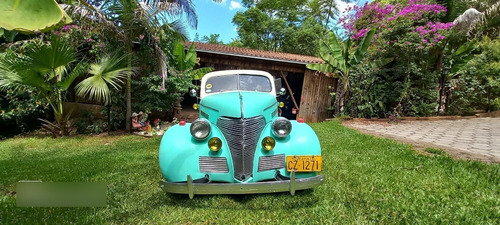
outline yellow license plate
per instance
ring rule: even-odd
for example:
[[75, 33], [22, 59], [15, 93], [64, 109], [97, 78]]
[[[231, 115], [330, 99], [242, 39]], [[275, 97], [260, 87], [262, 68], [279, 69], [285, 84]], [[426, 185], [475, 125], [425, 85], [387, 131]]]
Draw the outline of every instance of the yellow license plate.
[[310, 172], [321, 171], [322, 169], [322, 157], [320, 156], [288, 156], [287, 155], [286, 160], [287, 171], [306, 172]]

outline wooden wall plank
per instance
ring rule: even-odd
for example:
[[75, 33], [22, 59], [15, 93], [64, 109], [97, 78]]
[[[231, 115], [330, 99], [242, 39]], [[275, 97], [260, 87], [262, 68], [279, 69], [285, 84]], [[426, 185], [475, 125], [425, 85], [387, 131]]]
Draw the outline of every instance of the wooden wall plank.
[[334, 85], [334, 78], [323, 76], [325, 75], [315, 75], [314, 71], [306, 70], [304, 77], [303, 92], [299, 114], [299, 117], [304, 119], [307, 122], [321, 122], [328, 118], [328, 112], [327, 108], [331, 105], [331, 99], [330, 94], [331, 90], [327, 87]]

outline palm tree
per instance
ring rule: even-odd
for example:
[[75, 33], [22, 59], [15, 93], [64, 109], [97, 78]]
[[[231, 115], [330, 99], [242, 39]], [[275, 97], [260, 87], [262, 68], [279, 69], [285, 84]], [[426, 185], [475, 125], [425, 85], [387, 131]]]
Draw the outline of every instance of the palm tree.
[[[307, 64], [306, 66], [308, 69], [320, 71], [333, 76], [339, 78], [335, 98], [335, 114], [338, 115], [343, 112], [345, 103], [350, 86], [350, 73], [351, 69], [362, 62], [375, 33], [375, 29], [371, 29], [363, 39], [358, 43], [358, 47], [353, 51], [351, 51], [353, 47], [353, 43], [350, 38], [343, 42], [334, 32], [330, 32], [328, 41], [324, 40], [320, 41], [320, 57], [326, 62], [323, 64]], [[392, 61], [392, 58], [388, 58], [375, 61], [371, 63], [371, 66], [376, 67], [382, 66]]]
[[[79, 0], [80, 6], [68, 6], [66, 7], [74, 17], [79, 15], [83, 22], [87, 19], [99, 21], [103, 25], [110, 28], [107, 30], [113, 31], [117, 38], [123, 42], [125, 48], [128, 53], [127, 57], [128, 67], [132, 69], [133, 42], [136, 41], [139, 35], [148, 35], [157, 56], [159, 73], [163, 75], [165, 80], [167, 77], [167, 58], [160, 45], [160, 40], [170, 37], [177, 39], [185, 39], [185, 29], [181, 20], [177, 20], [171, 23], [168, 22], [168, 17], [173, 17], [182, 15], [186, 15], [188, 23], [193, 28], [197, 28], [197, 17], [194, 8], [194, 3], [190, 0], [176, 0], [172, 1], [158, 0], [123, 0], [101, 1], [93, 1]], [[129, 118], [131, 114], [131, 73], [129, 72], [126, 76], [127, 109], [126, 118]], [[126, 130], [130, 132], [130, 123], [126, 122]], [[221, 0], [213, 0], [217, 3]], [[98, 7], [92, 4], [100, 5]]]
[[75, 60], [75, 53], [64, 40], [57, 38], [52, 38], [49, 44], [38, 42], [28, 49], [26, 55], [8, 55], [1, 64], [0, 69], [0, 86], [5, 88], [14, 85], [25, 85], [33, 87], [39, 90], [41, 94], [46, 98], [54, 112], [55, 124], [45, 120], [44, 128], [52, 132], [54, 136], [69, 135], [69, 125], [67, 122], [71, 113], [66, 113], [63, 106], [64, 98], [66, 92], [76, 78], [85, 71], [86, 65], [83, 63], [79, 63], [71, 70], [71, 65]]
[[[42, 127], [46, 130], [52, 133], [54, 137], [65, 136], [69, 135], [70, 124], [68, 122], [73, 110], [65, 111], [63, 105], [68, 90], [77, 78], [88, 71], [89, 66], [85, 61], [81, 61], [74, 65], [76, 60], [74, 51], [65, 40], [58, 38], [51, 38], [48, 43], [37, 42], [33, 46], [28, 48], [26, 55], [14, 54], [9, 54], [4, 60], [0, 62], [0, 88], [5, 88], [24, 85], [33, 87], [40, 91], [41, 95], [46, 98], [54, 113], [55, 123], [42, 119]], [[76, 93], [82, 96], [87, 93], [91, 93], [92, 97], [97, 93], [107, 95], [110, 89], [102, 88], [102, 83], [107, 83], [116, 84], [121, 77], [121, 73], [128, 70], [118, 66], [120, 64], [114, 59], [104, 59], [98, 64], [90, 64], [90, 72], [93, 76], [86, 79], [83, 85], [76, 85], [85, 88], [81, 93]]]

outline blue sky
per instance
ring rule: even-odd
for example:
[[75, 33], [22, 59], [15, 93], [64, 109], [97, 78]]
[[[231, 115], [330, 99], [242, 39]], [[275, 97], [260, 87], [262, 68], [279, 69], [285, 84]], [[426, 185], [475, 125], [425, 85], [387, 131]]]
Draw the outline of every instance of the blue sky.
[[198, 30], [189, 29], [189, 39], [192, 40], [194, 39], [196, 33], [199, 33], [200, 40], [204, 35], [209, 36], [211, 33], [216, 34], [220, 34], [221, 40], [225, 43], [231, 42], [232, 38], [237, 38], [236, 26], [232, 23], [232, 19], [236, 13], [240, 10], [245, 10], [245, 8], [241, 5], [241, 1], [237, 0], [224, 0], [220, 3], [215, 3], [211, 0], [194, 0], [196, 7], [196, 12], [198, 16]]
[[[192, 40], [195, 38], [195, 34], [198, 33], [200, 40], [204, 35], [208, 36], [211, 34], [220, 34], [220, 39], [225, 43], [227, 43], [237, 36], [236, 26], [232, 23], [232, 19], [238, 11], [243, 11], [246, 9], [241, 4], [241, 0], [224, 0], [220, 3], [215, 3], [211, 0], [193, 0], [196, 7], [196, 12], [198, 16], [198, 29], [196, 30], [189, 28], [189, 39]], [[336, 0], [338, 7], [342, 13], [348, 5], [352, 5], [355, 3], [350, 3], [348, 4], [340, 0]], [[364, 4], [365, 0], [359, 0], [360, 4]]]

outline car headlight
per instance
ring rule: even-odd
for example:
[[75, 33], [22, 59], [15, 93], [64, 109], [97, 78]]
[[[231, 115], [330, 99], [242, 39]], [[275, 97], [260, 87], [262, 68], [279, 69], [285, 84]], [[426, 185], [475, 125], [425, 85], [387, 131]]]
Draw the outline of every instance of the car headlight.
[[205, 119], [201, 118], [198, 119], [197, 119], [191, 124], [190, 128], [190, 132], [193, 137], [198, 140], [202, 140], [206, 139], [209, 135], [211, 131], [210, 123]]
[[272, 131], [275, 136], [279, 138], [283, 138], [287, 137], [290, 133], [292, 128], [292, 126], [291, 122], [287, 119], [283, 117], [279, 117], [273, 122], [272, 127]]

